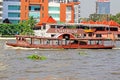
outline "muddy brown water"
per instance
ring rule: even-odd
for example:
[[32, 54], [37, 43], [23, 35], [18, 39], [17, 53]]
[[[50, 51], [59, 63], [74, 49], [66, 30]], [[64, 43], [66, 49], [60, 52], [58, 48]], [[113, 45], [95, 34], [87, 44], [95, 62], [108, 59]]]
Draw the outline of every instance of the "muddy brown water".
[[[103, 49], [102, 50], [98, 49], [94, 50], [90, 49], [84, 49], [58, 50], [48, 50], [30, 49], [12, 48], [5, 45], [5, 40], [0, 40], [0, 80], [120, 80], [120, 49], [119, 47], [120, 42], [118, 42], [116, 43], [118, 47], [115, 49], [107, 49], [109, 50]], [[32, 54], [36, 54], [44, 56], [48, 57], [47, 58], [47, 60], [32, 60], [25, 58], [30, 55]]]

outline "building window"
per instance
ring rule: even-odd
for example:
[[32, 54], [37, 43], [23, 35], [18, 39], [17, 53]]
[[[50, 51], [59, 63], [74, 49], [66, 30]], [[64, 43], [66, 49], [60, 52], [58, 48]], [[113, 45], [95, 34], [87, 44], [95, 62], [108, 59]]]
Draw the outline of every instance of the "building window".
[[44, 0], [42, 0], [42, 3], [44, 3]]
[[8, 8], [8, 10], [20, 10], [20, 6], [18, 5], [9, 5]]
[[42, 11], [44, 11], [44, 6], [42, 6]]
[[11, 23], [16, 24], [20, 22], [20, 20], [10, 20]]
[[25, 6], [25, 10], [27, 10], [27, 6]]
[[31, 5], [30, 7], [29, 5], [29, 10], [32, 11], [40, 11], [40, 6], [35, 5]]
[[61, 16], [58, 14], [48, 14], [54, 18], [59, 18]]
[[2, 20], [0, 20], [0, 23], [2, 23]]
[[27, 0], [24, 1], [27, 2]]
[[2, 17], [2, 13], [0, 13], [0, 17]]
[[66, 11], [68, 12], [71, 11], [72, 8], [70, 7], [66, 7]]
[[0, 12], [1, 11], [4, 9], [0, 8]]
[[27, 17], [27, 13], [25, 13], [25, 19]]
[[44, 18], [44, 13], [42, 13], [42, 18]]
[[49, 11], [60, 11], [60, 8], [58, 7], [54, 7], [50, 6], [49, 9]]
[[20, 17], [20, 13], [13, 12], [9, 12], [8, 15], [8, 17]]
[[3, 5], [2, 1], [1, 3], [0, 1], [0, 5]]
[[38, 18], [39, 20], [40, 16], [40, 12], [29, 12], [29, 16], [33, 16], [33, 18]]

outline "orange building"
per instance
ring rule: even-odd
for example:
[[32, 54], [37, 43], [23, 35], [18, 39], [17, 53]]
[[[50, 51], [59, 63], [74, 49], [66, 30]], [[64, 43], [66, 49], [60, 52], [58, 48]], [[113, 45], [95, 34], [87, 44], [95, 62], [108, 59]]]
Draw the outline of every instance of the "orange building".
[[28, 16], [33, 16], [38, 22], [42, 20], [42, 18], [48, 17], [51, 16], [58, 22], [69, 22], [67, 23], [71, 22], [74, 22], [74, 14], [75, 12], [74, 7], [75, 5], [79, 5], [81, 3], [79, 2], [71, 2], [65, 3], [67, 2], [63, 3], [65, 2], [51, 2], [51, 0], [21, 0], [21, 15], [20, 19], [22, 20], [26, 20], [30, 17]]

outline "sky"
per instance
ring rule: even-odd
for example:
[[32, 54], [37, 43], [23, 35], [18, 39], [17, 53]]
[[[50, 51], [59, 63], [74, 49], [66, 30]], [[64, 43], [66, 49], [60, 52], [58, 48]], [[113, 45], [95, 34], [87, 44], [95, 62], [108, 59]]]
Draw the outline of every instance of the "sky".
[[[82, 18], [89, 17], [89, 14], [92, 14], [96, 12], [95, 10], [96, 4], [96, 0], [80, 0], [81, 4], [81, 16]], [[120, 12], [120, 0], [110, 0], [110, 13], [114, 15], [115, 15], [115, 14]]]

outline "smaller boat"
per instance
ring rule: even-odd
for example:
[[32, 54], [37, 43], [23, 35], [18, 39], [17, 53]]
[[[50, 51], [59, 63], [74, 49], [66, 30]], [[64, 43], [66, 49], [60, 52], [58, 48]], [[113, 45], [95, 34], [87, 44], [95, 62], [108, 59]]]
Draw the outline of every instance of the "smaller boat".
[[68, 39], [62, 38], [64, 39], [54, 38], [43, 37], [35, 36], [30, 36], [16, 35], [16, 41], [15, 43], [9, 42], [6, 43], [6, 45], [15, 47], [19, 47], [32, 48], [48, 49], [111, 49], [115, 47], [115, 46], [111, 44], [107, 45], [105, 45], [105, 42], [106, 40], [102, 38], [68, 38], [70, 39], [66, 38]]

